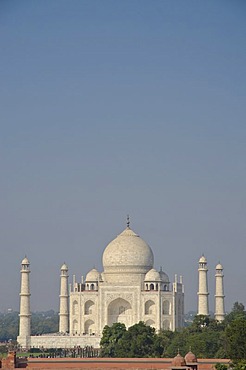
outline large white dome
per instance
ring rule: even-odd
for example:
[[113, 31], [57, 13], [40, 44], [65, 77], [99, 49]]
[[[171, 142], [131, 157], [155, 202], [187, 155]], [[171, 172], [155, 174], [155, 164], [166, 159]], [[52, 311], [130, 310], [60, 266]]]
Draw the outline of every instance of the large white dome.
[[104, 251], [102, 260], [105, 273], [145, 273], [151, 269], [152, 269], [154, 261], [153, 253], [149, 245], [134, 232], [128, 227], [124, 231], [108, 244]]

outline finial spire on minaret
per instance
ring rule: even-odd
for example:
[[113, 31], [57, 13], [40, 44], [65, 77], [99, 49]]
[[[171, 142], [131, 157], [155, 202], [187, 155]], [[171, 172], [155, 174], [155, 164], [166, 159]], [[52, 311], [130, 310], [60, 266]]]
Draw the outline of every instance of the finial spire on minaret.
[[129, 230], [130, 226], [130, 218], [128, 213], [127, 218], [127, 227]]

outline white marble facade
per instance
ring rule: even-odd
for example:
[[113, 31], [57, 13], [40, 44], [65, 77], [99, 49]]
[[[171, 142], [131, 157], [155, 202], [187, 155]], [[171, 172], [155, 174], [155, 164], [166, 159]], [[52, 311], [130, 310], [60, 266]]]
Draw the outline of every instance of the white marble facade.
[[103, 254], [103, 264], [104, 270], [101, 274], [95, 268], [88, 272], [85, 282], [77, 283], [74, 278], [70, 293], [70, 326], [69, 330], [70, 334], [88, 335], [96, 335], [101, 334], [105, 325], [111, 325], [116, 322], [120, 322], [125, 324], [127, 328], [140, 321], [144, 321], [148, 325], [154, 326], [157, 330], [164, 329], [174, 330], [183, 326], [184, 304], [184, 291], [182, 280], [178, 282], [177, 279], [171, 286], [168, 276], [162, 270], [158, 272], [153, 267], [153, 253], [150, 247], [136, 234], [128, 227], [123, 232], [106, 247]]
[[174, 330], [183, 326], [184, 318], [184, 288], [181, 276], [179, 280], [175, 275], [175, 281], [171, 284], [168, 276], [161, 268], [159, 272], [154, 269], [154, 258], [152, 250], [147, 243], [131, 230], [128, 223], [127, 228], [112, 241], [108, 245], [105, 249], [102, 257], [103, 271], [99, 272], [95, 268], [88, 272], [85, 279], [77, 282], [74, 276], [73, 281], [68, 288], [68, 267], [64, 264], [61, 268], [60, 315], [59, 335], [54, 336], [36, 336], [30, 337], [29, 343], [34, 347], [44, 346], [48, 348], [54, 346], [55, 341], [57, 346], [68, 347], [72, 344], [81, 346], [90, 345], [98, 347], [103, 329], [106, 325], [111, 325], [116, 322], [124, 323], [127, 328], [142, 320], [148, 325], [155, 327], [157, 331], [164, 329]]

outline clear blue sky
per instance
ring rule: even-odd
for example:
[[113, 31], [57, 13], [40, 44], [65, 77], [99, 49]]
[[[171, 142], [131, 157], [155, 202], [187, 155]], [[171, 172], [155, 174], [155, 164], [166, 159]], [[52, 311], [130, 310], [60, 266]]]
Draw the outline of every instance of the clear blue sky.
[[78, 279], [94, 266], [101, 270], [101, 255], [107, 243], [125, 228], [126, 214], [130, 213], [132, 229], [151, 245], [155, 256], [155, 268], [162, 266], [172, 280], [175, 273], [183, 275], [186, 293], [185, 310], [197, 309], [197, 262], [202, 253], [207, 257], [209, 268], [210, 309], [214, 309], [214, 269], [219, 260], [224, 265], [225, 279], [226, 309], [230, 310], [235, 301], [246, 303], [245, 283], [246, 277], [246, 119], [246, 1], [231, 1], [87, 0], [39, 0], [1, 0], [0, 5], [0, 197], [0, 235], [1, 257], [0, 282], [0, 312], [9, 307], [19, 309], [19, 278], [20, 262], [26, 253], [31, 262], [32, 310], [58, 309], [60, 265], [65, 261], [69, 265], [70, 279], [74, 273]]

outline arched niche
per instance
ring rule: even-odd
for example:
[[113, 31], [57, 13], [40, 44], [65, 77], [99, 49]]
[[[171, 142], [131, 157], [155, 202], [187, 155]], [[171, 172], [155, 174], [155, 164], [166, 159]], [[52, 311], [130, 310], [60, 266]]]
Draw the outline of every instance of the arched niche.
[[170, 313], [170, 302], [168, 300], [164, 300], [166, 301], [163, 301], [163, 314], [165, 315], [169, 315]]
[[93, 320], [88, 319], [88, 320], [85, 321], [84, 326], [84, 333], [87, 334], [94, 334], [95, 332], [95, 324]]
[[89, 300], [85, 302], [85, 304], [84, 311], [85, 315], [89, 315], [93, 314], [93, 311], [95, 303], [93, 301]]
[[166, 330], [170, 330], [170, 321], [168, 320], [164, 320], [163, 323], [163, 329]]
[[77, 334], [78, 332], [78, 322], [75, 318], [75, 320], [73, 320], [72, 330], [73, 334]]
[[155, 314], [155, 303], [151, 300], [149, 300], [145, 302], [145, 315], [150, 315]]
[[150, 319], [148, 320], [144, 323], [148, 326], [154, 327], [155, 326], [155, 322], [152, 320]]
[[128, 327], [132, 325], [132, 308], [130, 303], [124, 299], [120, 298], [118, 298], [114, 300], [108, 305], [108, 325], [110, 326], [114, 323], [118, 322], [123, 323]]
[[78, 313], [78, 304], [77, 300], [74, 300], [72, 306], [72, 311], [73, 315], [77, 315]]

